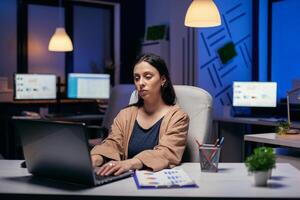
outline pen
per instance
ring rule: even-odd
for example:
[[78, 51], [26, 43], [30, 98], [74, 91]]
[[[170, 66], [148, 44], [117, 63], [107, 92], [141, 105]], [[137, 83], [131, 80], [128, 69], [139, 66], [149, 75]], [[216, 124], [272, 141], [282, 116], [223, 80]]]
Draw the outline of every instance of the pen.
[[[224, 142], [224, 137], [223, 137], [219, 140], [219, 137], [217, 140], [215, 144], [215, 147], [221, 148]], [[217, 151], [217, 148], [213, 150], [209, 157], [210, 160], [214, 158], [213, 157], [216, 155]], [[218, 141], [221, 141], [219, 143], [219, 145], [217, 145]]]
[[222, 137], [219, 143], [220, 148], [223, 144], [224, 142], [224, 137]]
[[219, 141], [219, 138], [217, 138], [214, 144], [214, 146], [218, 146], [217, 145]]
[[194, 138], [199, 148], [200, 147], [203, 145], [195, 138]]

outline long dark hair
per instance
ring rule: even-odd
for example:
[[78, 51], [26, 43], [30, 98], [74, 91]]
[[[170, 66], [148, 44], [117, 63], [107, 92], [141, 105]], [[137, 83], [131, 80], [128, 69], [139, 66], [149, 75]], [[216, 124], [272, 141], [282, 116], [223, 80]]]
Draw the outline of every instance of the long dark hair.
[[[147, 53], [139, 56], [136, 59], [133, 66], [135, 66], [139, 63], [143, 62], [143, 61], [148, 63], [152, 66], [157, 69], [160, 75], [161, 76], [165, 76], [166, 80], [164, 84], [161, 88], [161, 95], [163, 100], [165, 104], [169, 105], [173, 105], [175, 104], [176, 96], [172, 83], [170, 79], [169, 71], [168, 70], [165, 62], [162, 58], [157, 55], [151, 53]], [[139, 97], [138, 101], [136, 105], [140, 107], [141, 106], [144, 104], [143, 99]]]

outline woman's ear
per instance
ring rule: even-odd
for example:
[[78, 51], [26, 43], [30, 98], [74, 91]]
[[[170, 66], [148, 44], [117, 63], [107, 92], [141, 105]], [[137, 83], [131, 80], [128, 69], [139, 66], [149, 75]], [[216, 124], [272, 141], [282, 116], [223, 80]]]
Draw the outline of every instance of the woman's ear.
[[166, 78], [164, 74], [162, 77], [161, 75], [161, 86], [165, 86], [164, 85], [166, 81]]

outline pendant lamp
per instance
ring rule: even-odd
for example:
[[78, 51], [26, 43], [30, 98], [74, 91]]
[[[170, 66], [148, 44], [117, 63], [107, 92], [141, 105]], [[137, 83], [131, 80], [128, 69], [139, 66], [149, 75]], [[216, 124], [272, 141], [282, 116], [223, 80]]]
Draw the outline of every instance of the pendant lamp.
[[[62, 25], [59, 27], [57, 27], [55, 32], [51, 38], [49, 42], [48, 49], [49, 51], [60, 52], [65, 52], [72, 51], [73, 49], [72, 41], [66, 32], [64, 27]], [[62, 23], [62, 13], [61, 0], [59, 2], [59, 18], [61, 25]]]
[[221, 25], [221, 21], [220, 14], [217, 7], [213, 1], [214, 0], [193, 0], [187, 11], [185, 18], [185, 26], [192, 27], [210, 27], [217, 26]]

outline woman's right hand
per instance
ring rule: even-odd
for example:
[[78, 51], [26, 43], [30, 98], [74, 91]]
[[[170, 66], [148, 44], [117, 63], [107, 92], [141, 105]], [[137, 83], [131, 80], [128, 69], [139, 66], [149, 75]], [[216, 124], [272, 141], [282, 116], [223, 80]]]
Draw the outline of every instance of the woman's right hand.
[[92, 166], [94, 167], [98, 167], [102, 165], [104, 162], [104, 158], [100, 155], [91, 155]]

